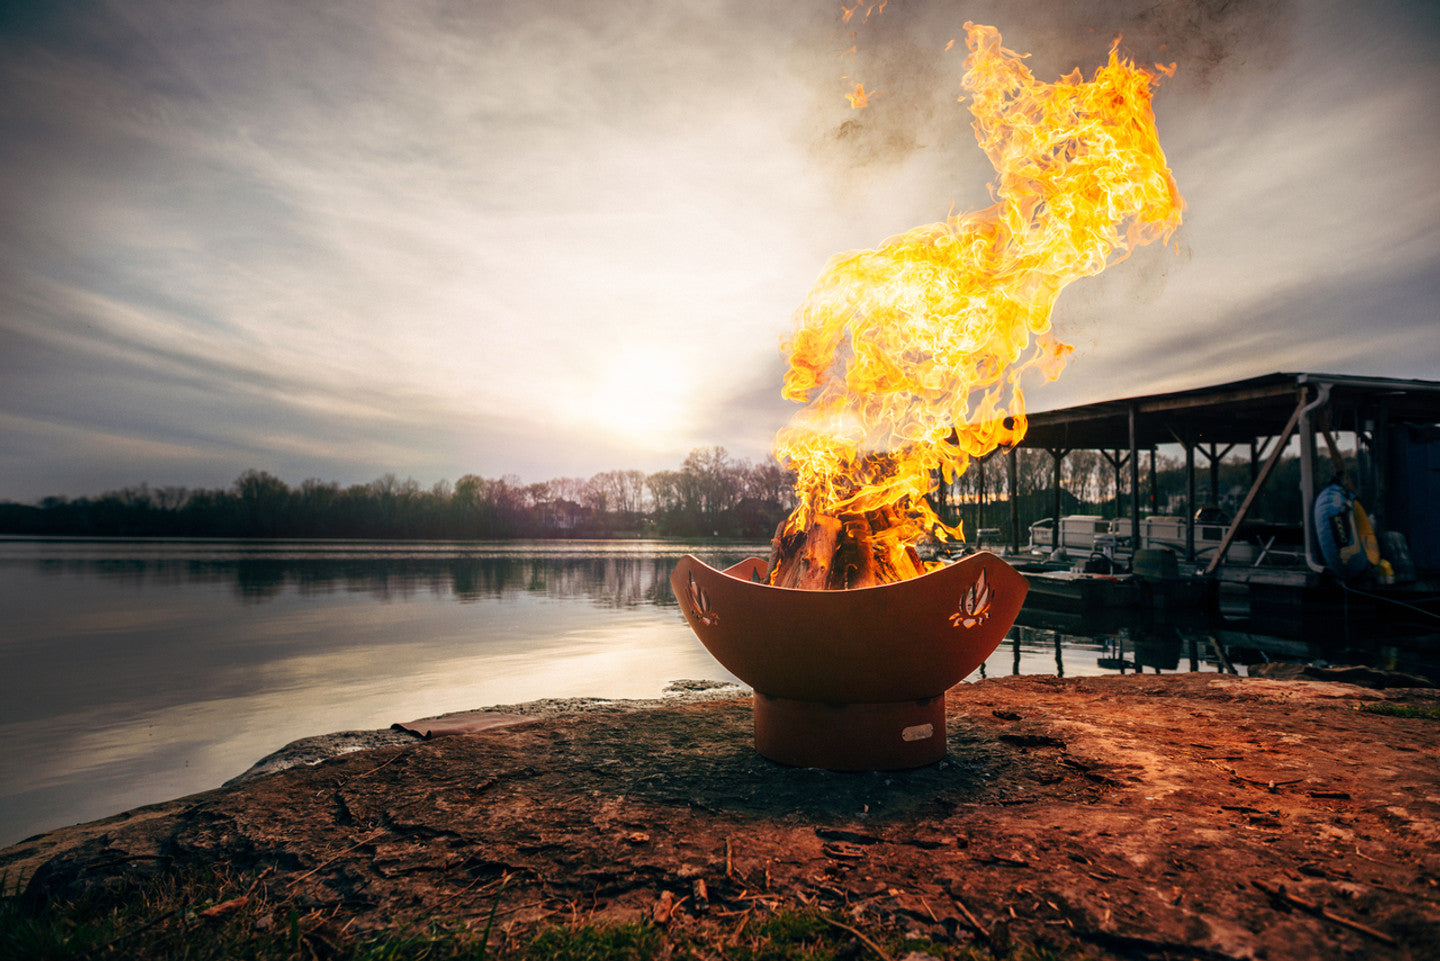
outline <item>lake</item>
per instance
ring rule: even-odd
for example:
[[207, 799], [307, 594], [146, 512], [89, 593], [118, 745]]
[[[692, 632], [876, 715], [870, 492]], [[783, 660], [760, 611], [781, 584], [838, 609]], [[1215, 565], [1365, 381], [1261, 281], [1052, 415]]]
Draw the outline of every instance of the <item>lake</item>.
[[[0, 847], [39, 832], [215, 787], [294, 739], [337, 731], [377, 729], [429, 715], [549, 697], [649, 698], [680, 678], [734, 680], [694, 639], [671, 593], [667, 578], [678, 557], [689, 552], [718, 567], [768, 550], [768, 546], [654, 541], [421, 542], [0, 539]], [[1127, 658], [1166, 668], [1208, 669], [1171, 636], [1146, 661], [1142, 637], [1112, 626], [1090, 636], [1021, 623], [982, 668], [982, 674], [1105, 674]]]

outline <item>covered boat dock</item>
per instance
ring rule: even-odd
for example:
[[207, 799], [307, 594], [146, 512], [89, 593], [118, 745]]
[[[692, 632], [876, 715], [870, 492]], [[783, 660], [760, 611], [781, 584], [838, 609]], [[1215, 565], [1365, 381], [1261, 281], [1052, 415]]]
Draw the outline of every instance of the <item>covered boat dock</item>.
[[[1060, 532], [1062, 462], [1072, 450], [1101, 451], [1114, 469], [1117, 495], [1128, 486], [1130, 532], [1141, 532], [1141, 453], [1150, 452], [1150, 487], [1153, 497], [1156, 447], [1178, 444], [1184, 451], [1188, 479], [1184, 559], [1196, 562], [1197, 456], [1210, 467], [1207, 503], [1218, 503], [1220, 461], [1238, 449], [1249, 454], [1251, 484], [1248, 494], [1227, 525], [1219, 547], [1205, 561], [1204, 574], [1224, 573], [1227, 553], [1248, 520], [1252, 504], [1295, 437], [1299, 439], [1303, 517], [1286, 519], [1298, 536], [1296, 570], [1308, 584], [1329, 573], [1318, 543], [1314, 518], [1319, 466], [1326, 457], [1339, 464], [1338, 439], [1350, 440], [1359, 468], [1350, 480], [1382, 532], [1398, 535], [1421, 574], [1440, 570], [1440, 382], [1312, 373], [1277, 373], [1208, 387], [1119, 399], [1030, 414], [1022, 447], [1047, 451], [1054, 463], [1054, 532]], [[1014, 451], [1007, 457], [1013, 551], [1021, 550]]]

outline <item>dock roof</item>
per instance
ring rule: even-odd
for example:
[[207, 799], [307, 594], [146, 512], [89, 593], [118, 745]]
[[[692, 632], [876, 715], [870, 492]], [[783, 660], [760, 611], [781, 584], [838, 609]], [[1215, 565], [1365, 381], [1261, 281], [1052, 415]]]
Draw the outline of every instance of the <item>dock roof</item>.
[[1328, 387], [1331, 423], [1339, 430], [1353, 430], [1367, 420], [1384, 419], [1391, 423], [1440, 424], [1440, 382], [1314, 373], [1275, 373], [1239, 381], [1189, 390], [1130, 397], [1028, 414], [1029, 428], [1021, 447], [1062, 450], [1067, 449], [1123, 450], [1130, 447], [1130, 416], [1134, 410], [1137, 450], [1170, 443], [1243, 444], [1280, 433], [1303, 396], [1314, 398], [1322, 387]]

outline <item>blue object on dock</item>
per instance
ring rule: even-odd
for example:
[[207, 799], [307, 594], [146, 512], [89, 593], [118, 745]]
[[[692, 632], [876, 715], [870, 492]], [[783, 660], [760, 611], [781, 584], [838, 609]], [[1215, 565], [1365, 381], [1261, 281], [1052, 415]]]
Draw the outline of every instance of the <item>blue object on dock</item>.
[[1354, 494], [1338, 482], [1331, 482], [1316, 496], [1314, 509], [1317, 540], [1327, 566], [1343, 579], [1349, 580], [1367, 571], [1371, 565], [1360, 531], [1357, 525]]

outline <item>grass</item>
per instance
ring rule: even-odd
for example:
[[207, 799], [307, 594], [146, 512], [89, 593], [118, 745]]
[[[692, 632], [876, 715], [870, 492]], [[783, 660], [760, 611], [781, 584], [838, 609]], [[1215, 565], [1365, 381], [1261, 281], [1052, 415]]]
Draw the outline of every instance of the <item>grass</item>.
[[1440, 720], [1440, 705], [1430, 705], [1394, 704], [1386, 702], [1364, 704], [1362, 710], [1369, 713], [1398, 717]]
[[634, 922], [607, 925], [555, 926], [542, 929], [526, 946], [521, 956], [529, 961], [599, 961], [610, 959], [621, 961], [646, 961], [659, 956], [664, 942], [664, 932], [656, 925]]
[[376, 933], [356, 934], [330, 912], [308, 910], [288, 900], [272, 900], [259, 878], [239, 878], [218, 869], [206, 874], [167, 878], [66, 903], [34, 908], [20, 894], [17, 885], [0, 876], [0, 961], [86, 961], [123, 958], [186, 961], [496, 961], [678, 961], [723, 958], [733, 961], [858, 961], [883, 956], [897, 960], [917, 951], [952, 961], [1073, 961], [1088, 956], [1075, 950], [1016, 947], [993, 951], [971, 941], [946, 942], [906, 936], [892, 925], [863, 923], [814, 909], [786, 910], [718, 923], [679, 918], [667, 928], [645, 921], [550, 924], [501, 934], [494, 930], [494, 907], [484, 923], [433, 920]]

